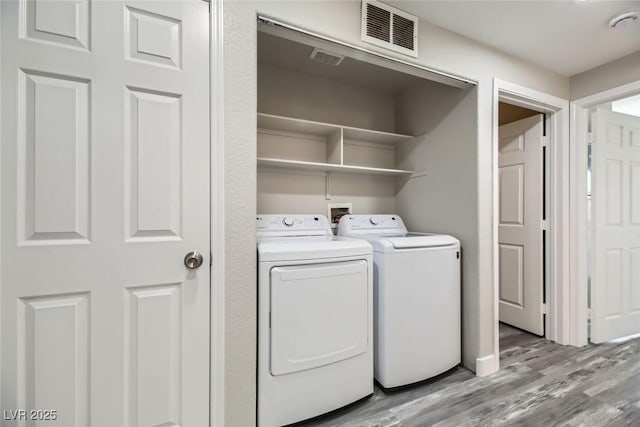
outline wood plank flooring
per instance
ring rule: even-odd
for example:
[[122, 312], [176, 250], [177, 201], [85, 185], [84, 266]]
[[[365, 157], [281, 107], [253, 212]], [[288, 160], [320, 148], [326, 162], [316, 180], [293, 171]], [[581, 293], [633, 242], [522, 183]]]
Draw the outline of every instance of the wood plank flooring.
[[560, 345], [501, 324], [500, 329], [501, 371], [481, 379], [460, 366], [432, 380], [396, 391], [384, 391], [377, 387], [372, 397], [335, 412], [302, 424], [308, 426], [375, 427], [468, 426], [640, 426], [640, 337], [623, 342], [592, 345], [581, 348]]

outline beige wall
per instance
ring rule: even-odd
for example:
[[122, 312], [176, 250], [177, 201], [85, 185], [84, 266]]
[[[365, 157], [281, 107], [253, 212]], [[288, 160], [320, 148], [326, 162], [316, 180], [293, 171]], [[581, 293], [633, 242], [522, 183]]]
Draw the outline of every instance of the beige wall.
[[[224, 59], [225, 67], [225, 189], [227, 245], [226, 276], [226, 380], [225, 411], [226, 425], [241, 427], [255, 423], [256, 282], [254, 221], [256, 193], [256, 137], [255, 133], [256, 89], [256, 11], [321, 34], [393, 56], [390, 52], [360, 42], [360, 1], [308, 1], [274, 2], [224, 1], [225, 50]], [[569, 83], [567, 78], [524, 62], [437, 27], [421, 22], [418, 63], [480, 82], [475, 97], [478, 118], [475, 147], [464, 147], [476, 157], [466, 160], [476, 166], [459, 171], [464, 182], [473, 183], [469, 190], [470, 197], [461, 198], [459, 207], [475, 213], [464, 226], [469, 236], [466, 240], [465, 261], [469, 264], [465, 273], [469, 288], [467, 323], [475, 325], [465, 346], [465, 363], [473, 370], [475, 358], [491, 355], [496, 337], [493, 333], [494, 306], [492, 258], [492, 102], [494, 77], [567, 99], [569, 95]]]
[[499, 104], [498, 123], [500, 126], [533, 116], [541, 113], [521, 107], [506, 103], [500, 102]]
[[638, 81], [640, 81], [640, 51], [620, 59], [571, 77], [570, 82], [570, 92], [571, 100], [575, 100], [620, 86]]
[[420, 171], [426, 171], [426, 175], [405, 180], [397, 179], [396, 211], [404, 220], [410, 230], [451, 234], [460, 240], [462, 249], [462, 352], [463, 364], [473, 369], [480, 344], [481, 330], [478, 321], [479, 316], [478, 257], [477, 190], [475, 185], [477, 172], [477, 123], [473, 118], [477, 116], [477, 89], [462, 91], [449, 88], [441, 88], [441, 92], [435, 97], [432, 90], [411, 89], [399, 99], [398, 104], [404, 106], [398, 110], [417, 111], [428, 111], [440, 105], [447, 115], [434, 125], [427, 122], [419, 115], [407, 118], [405, 125], [417, 133], [429, 128], [428, 133], [402, 145], [399, 155], [401, 168]]
[[[265, 64], [258, 64], [258, 112], [390, 132], [395, 132], [395, 99], [392, 94], [336, 81]], [[352, 175], [331, 174], [329, 188], [332, 198], [327, 201], [325, 174], [316, 172], [274, 169], [259, 171], [257, 179], [257, 213], [264, 214], [274, 213], [323, 214], [327, 213], [327, 203], [352, 202], [353, 213], [394, 213], [395, 190], [393, 177], [375, 177]], [[259, 134], [258, 139], [257, 155], [264, 157], [288, 158], [326, 163], [326, 141], [301, 140], [294, 136], [284, 141], [282, 136]]]
[[259, 214], [282, 213], [311, 214], [327, 214], [327, 203], [352, 203], [353, 213], [368, 213], [391, 214], [395, 213], [395, 182], [393, 177], [374, 177], [359, 175], [348, 175], [332, 174], [330, 180], [331, 201], [325, 198], [325, 176], [321, 173], [275, 170], [261, 170], [258, 174], [258, 183], [257, 206]]
[[390, 94], [334, 81], [324, 78], [259, 63], [258, 70], [258, 112], [293, 117], [315, 121], [390, 132], [395, 132], [394, 97]]

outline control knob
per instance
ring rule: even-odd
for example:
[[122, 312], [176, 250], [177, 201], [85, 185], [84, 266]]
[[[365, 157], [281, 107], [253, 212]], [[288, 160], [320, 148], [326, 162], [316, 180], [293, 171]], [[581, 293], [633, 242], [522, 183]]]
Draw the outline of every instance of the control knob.
[[370, 217], [369, 222], [373, 225], [378, 225], [378, 219], [374, 217]]
[[294, 225], [294, 220], [291, 218], [285, 217], [282, 222], [285, 226], [290, 227]]

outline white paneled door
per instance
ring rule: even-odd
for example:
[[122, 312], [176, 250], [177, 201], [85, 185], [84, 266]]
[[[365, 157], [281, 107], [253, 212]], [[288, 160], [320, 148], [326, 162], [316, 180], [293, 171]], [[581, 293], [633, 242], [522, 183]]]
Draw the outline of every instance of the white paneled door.
[[[166, 1], [11, 0], [1, 2], [1, 197], [1, 283], [2, 425], [90, 426], [203, 426], [209, 423], [209, 200], [209, 4], [200, 0]], [[204, 266], [188, 270], [183, 260], [189, 250], [204, 254]], [[47, 417], [49, 421], [34, 424], [33, 420]]]
[[544, 335], [543, 300], [543, 259], [542, 230], [543, 196], [543, 115], [538, 115], [504, 125], [499, 127], [499, 298], [499, 320], [538, 335]]
[[598, 343], [625, 336], [640, 333], [640, 118], [598, 108], [592, 117], [592, 134], [594, 138], [592, 145], [592, 263], [591, 300], [592, 318], [591, 341]]

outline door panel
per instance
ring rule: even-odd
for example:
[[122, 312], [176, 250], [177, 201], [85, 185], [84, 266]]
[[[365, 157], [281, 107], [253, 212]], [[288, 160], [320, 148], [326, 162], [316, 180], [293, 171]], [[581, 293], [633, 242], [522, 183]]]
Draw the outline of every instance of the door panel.
[[18, 110], [22, 113], [18, 118], [18, 169], [17, 173], [18, 197], [18, 227], [21, 244], [44, 244], [89, 243], [89, 199], [90, 195], [89, 160], [90, 139], [89, 130], [89, 81], [47, 73], [22, 70], [18, 72]]
[[127, 224], [129, 228], [127, 236], [131, 240], [181, 240], [181, 207], [182, 191], [180, 178], [183, 174], [181, 158], [182, 145], [181, 136], [182, 120], [180, 116], [183, 109], [181, 97], [176, 94], [164, 94], [127, 88], [125, 96], [126, 100], [125, 113], [125, 191], [129, 193], [126, 199], [129, 203]]
[[524, 246], [513, 245], [499, 244], [500, 270], [500, 300], [513, 305], [524, 308]]
[[[630, 249], [630, 284], [636, 284], [640, 283], [640, 248]], [[632, 312], [636, 311], [640, 311], [640, 286], [631, 286], [630, 293], [630, 309]]]
[[640, 118], [598, 108], [592, 117], [592, 130], [594, 137], [592, 148], [592, 212], [593, 216], [592, 251], [593, 260], [592, 264], [591, 299], [592, 318], [591, 341], [598, 343], [640, 332], [640, 277], [639, 272], [640, 256], [640, 152], [637, 137], [640, 133]]
[[500, 167], [499, 172], [499, 177], [500, 199], [502, 203], [500, 205], [499, 218], [500, 224], [508, 224], [524, 226], [524, 164], [521, 163], [513, 165]]
[[209, 4], [199, 0], [146, 2], [17, 0], [2, 2], [2, 45], [1, 246], [2, 407], [12, 409], [57, 409], [57, 419], [46, 424], [50, 426], [206, 425], [209, 419], [209, 271], [206, 264], [198, 270], [186, 270], [182, 259], [191, 249], [209, 255]]
[[499, 289], [500, 321], [507, 323], [542, 336], [544, 332], [542, 307], [543, 297], [542, 262], [542, 204], [543, 193], [542, 160], [543, 116], [539, 115], [499, 127]]
[[91, 16], [89, 0], [56, 1], [44, 0], [32, 0], [21, 3], [21, 13], [24, 19], [19, 29], [21, 38], [29, 40], [38, 40], [48, 42], [56, 45], [70, 47], [85, 51], [90, 48], [89, 40]]
[[[631, 161], [630, 164], [630, 223], [635, 226], [640, 226], [640, 162], [635, 162]], [[640, 145], [636, 147], [640, 150]]]
[[89, 361], [90, 350], [89, 333], [89, 293], [77, 293], [61, 296], [52, 296], [23, 298], [18, 301], [17, 314], [17, 323], [18, 333], [24, 340], [18, 348], [22, 353], [18, 359], [17, 373], [19, 400], [28, 404], [17, 408], [34, 408], [57, 409], [60, 415], [72, 421], [71, 425], [89, 425], [90, 402], [88, 397], [90, 380]]
[[179, 402], [181, 375], [181, 351], [180, 344], [183, 338], [180, 326], [183, 315], [181, 300], [181, 283], [176, 283], [160, 286], [142, 286], [127, 289], [125, 305], [125, 344], [124, 348], [125, 366], [125, 413], [131, 426], [155, 426], [170, 420], [180, 420], [182, 416]]

